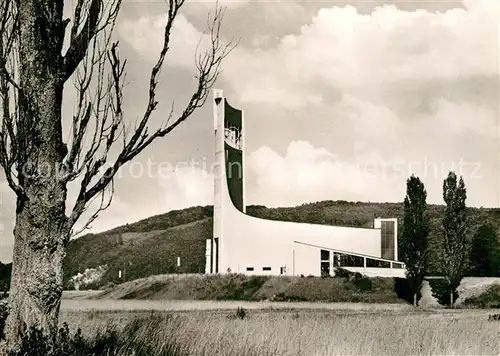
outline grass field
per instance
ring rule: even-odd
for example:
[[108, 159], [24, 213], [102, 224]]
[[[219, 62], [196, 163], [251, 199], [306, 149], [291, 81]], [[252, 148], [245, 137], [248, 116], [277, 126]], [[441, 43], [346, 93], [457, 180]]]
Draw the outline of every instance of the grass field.
[[120, 333], [121, 343], [128, 345], [128, 350], [120, 355], [133, 355], [131, 347], [137, 352], [141, 348], [145, 355], [228, 356], [272, 356], [291, 355], [295, 356], [350, 355], [499, 355], [500, 322], [488, 321], [488, 314], [494, 311], [445, 311], [435, 312], [409, 311], [401, 312], [387, 311], [357, 312], [314, 310], [249, 310], [243, 319], [237, 318], [234, 311], [186, 311], [182, 312], [90, 311], [62, 310], [61, 322], [66, 321], [72, 328], [81, 327], [84, 336], [91, 337], [108, 325], [114, 325]]

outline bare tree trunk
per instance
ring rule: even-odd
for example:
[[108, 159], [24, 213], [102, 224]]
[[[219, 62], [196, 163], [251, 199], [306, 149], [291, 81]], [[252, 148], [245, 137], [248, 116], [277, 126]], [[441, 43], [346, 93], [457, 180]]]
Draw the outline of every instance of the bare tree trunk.
[[[18, 348], [22, 326], [42, 328], [44, 333], [52, 337], [56, 335], [63, 282], [62, 264], [68, 236], [65, 203], [67, 195], [66, 185], [58, 179], [61, 163], [67, 151], [62, 141], [61, 114], [64, 82], [61, 77], [61, 52], [64, 29], [62, 22], [62, 5], [59, 1], [43, 5], [37, 1], [21, 1], [19, 5], [20, 27], [19, 70], [20, 85], [19, 106], [19, 150], [17, 164], [19, 184], [23, 190], [23, 195], [17, 197], [16, 222], [14, 233], [15, 239], [12, 275], [10, 290], [10, 311], [6, 325], [6, 337], [9, 349]], [[50, 8], [50, 16], [48, 19], [43, 7]]]
[[[25, 207], [17, 214], [14, 232], [15, 238], [14, 255], [11, 286], [10, 291], [10, 310], [6, 326], [6, 337], [10, 349], [16, 349], [21, 341], [19, 335], [24, 326], [42, 328], [46, 335], [54, 336], [57, 330], [59, 309], [63, 283], [63, 275], [62, 266], [64, 255], [64, 248], [63, 239], [59, 227], [52, 223], [47, 226], [38, 226], [29, 215], [29, 210]], [[50, 221], [51, 213], [45, 213], [46, 221]], [[37, 216], [37, 219], [42, 218], [44, 216]]]
[[413, 306], [416, 307], [417, 305], [417, 293], [414, 293], [413, 298]]
[[[68, 239], [67, 220], [65, 213], [66, 187], [57, 180], [57, 149], [50, 147], [51, 141], [44, 141], [28, 158], [26, 167], [36, 167], [26, 169], [24, 174], [26, 197], [17, 199], [16, 222], [14, 232], [15, 241], [13, 257], [12, 277], [10, 289], [10, 311], [6, 326], [6, 338], [10, 348], [16, 348], [19, 343], [19, 332], [23, 330], [23, 326], [42, 328], [46, 335], [55, 336], [57, 328], [59, 308], [63, 285], [63, 275], [62, 264], [65, 253], [64, 249]], [[48, 117], [60, 120], [60, 107], [54, 105], [54, 97], [38, 98], [44, 112], [39, 115], [42, 130], [51, 126]], [[48, 89], [41, 88], [42, 93]]]
[[453, 288], [450, 288], [450, 307], [453, 308], [454, 301], [453, 298], [454, 300], [453, 292]]

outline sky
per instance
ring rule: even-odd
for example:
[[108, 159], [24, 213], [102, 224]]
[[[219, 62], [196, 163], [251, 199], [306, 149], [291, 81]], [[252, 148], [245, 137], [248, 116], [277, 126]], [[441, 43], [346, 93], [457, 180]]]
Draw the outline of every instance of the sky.
[[[292, 206], [323, 200], [399, 202], [404, 199], [407, 178], [412, 174], [419, 176], [426, 186], [429, 203], [442, 204], [442, 181], [451, 169], [464, 177], [470, 206], [500, 207], [499, 83], [499, 2], [495, 0], [447, 1], [296, 1], [218, 0], [226, 9], [222, 31], [223, 41], [238, 40], [238, 46], [226, 59], [215, 88], [222, 89], [229, 103], [245, 112], [245, 159], [247, 204], [273, 206]], [[213, 120], [212, 101], [208, 102], [168, 136], [154, 143], [120, 171], [115, 183], [115, 196], [112, 204], [91, 226], [90, 232], [97, 232], [175, 209], [213, 204]], [[165, 1], [124, 1], [115, 31], [115, 39], [119, 40], [121, 57], [127, 59], [127, 76], [124, 96], [126, 120], [132, 123], [143, 113], [146, 105], [149, 74], [161, 48], [167, 8]], [[152, 130], [165, 119], [174, 103], [174, 115], [180, 113], [195, 88], [195, 49], [206, 44], [207, 17], [216, 4], [212, 0], [186, 1], [174, 25], [170, 49], [160, 79], [157, 97], [160, 103], [150, 122]], [[12, 257], [15, 199], [2, 177], [0, 184], [0, 261], [10, 262]], [[75, 95], [68, 86], [63, 105], [64, 122], [67, 129], [75, 104]], [[69, 188], [69, 206], [76, 195], [77, 185]], [[75, 1], [67, 0], [68, 17]]]

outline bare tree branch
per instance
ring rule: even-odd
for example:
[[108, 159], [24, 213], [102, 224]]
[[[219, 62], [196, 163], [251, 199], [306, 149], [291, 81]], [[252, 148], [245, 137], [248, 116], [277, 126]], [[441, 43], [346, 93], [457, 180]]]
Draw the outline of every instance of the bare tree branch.
[[9, 54], [11, 53], [16, 37], [19, 24], [19, 16], [12, 6], [13, 0], [5, 0], [0, 9], [0, 32], [2, 35], [2, 42], [0, 52], [0, 75], [7, 81], [17, 89], [19, 89], [19, 86], [7, 69]]
[[[78, 92], [77, 109], [73, 117], [72, 134], [72, 145], [63, 164], [67, 174], [62, 177], [62, 181], [66, 183], [75, 179], [85, 170], [88, 162], [97, 152], [101, 146], [111, 127], [117, 126], [109, 123], [109, 114], [113, 99], [112, 87], [114, 83], [105, 80], [105, 69], [108, 51], [111, 41], [111, 35], [115, 26], [116, 18], [122, 0], [113, 0], [106, 11], [101, 11], [101, 18], [97, 23], [101, 26], [96, 29], [95, 36], [91, 38], [89, 45], [76, 76], [74, 85]], [[82, 163], [82, 153], [88, 126], [91, 121], [95, 122], [94, 133], [88, 150]], [[75, 9], [75, 24], [81, 18], [81, 8], [84, 0], [80, 0]], [[94, 96], [90, 95], [92, 83], [98, 82]], [[76, 38], [77, 26], [72, 27], [72, 38]]]
[[0, 4], [0, 107], [1, 111], [0, 116], [1, 120], [0, 133], [0, 164], [4, 169], [5, 176], [9, 186], [18, 196], [24, 196], [24, 192], [19, 183], [17, 182], [13, 169], [16, 165], [20, 166], [18, 161], [19, 141], [17, 126], [18, 111], [17, 110], [17, 100], [19, 96], [20, 87], [14, 75], [15, 63], [15, 57], [13, 54], [14, 47], [18, 37], [19, 23], [19, 17], [12, 0], [6, 0]]
[[[74, 22], [71, 29], [70, 40], [70, 46], [63, 60], [62, 79], [65, 81], [72, 75], [84, 58], [93, 38], [101, 32], [111, 25], [114, 26], [121, 4], [121, 0], [114, 0], [108, 1], [109, 7], [108, 11], [105, 10], [105, 2], [102, 0], [91, 0], [87, 16], [84, 23], [82, 13], [86, 0], [78, 0], [74, 14]], [[79, 27], [83, 24], [82, 30], [78, 32]]]
[[91, 228], [91, 224], [99, 217], [99, 213], [107, 209], [111, 205], [114, 195], [114, 182], [112, 179], [111, 182], [107, 187], [111, 187], [108, 199], [105, 198], [105, 191], [106, 189], [101, 192], [101, 196], [100, 205], [98, 209], [92, 214], [82, 227], [72, 233], [70, 237], [75, 237], [87, 230]]
[[14, 131], [13, 120], [13, 116], [10, 111], [10, 103], [11, 97], [9, 93], [9, 88], [7, 82], [4, 78], [0, 78], [0, 93], [3, 111], [2, 114], [2, 125], [0, 137], [0, 165], [4, 168], [4, 172], [9, 186], [17, 195], [23, 195], [23, 190], [14, 180], [12, 169], [15, 163], [15, 156], [13, 153], [16, 148], [17, 142]]
[[[99, 34], [100, 28], [92, 18], [92, 9], [85, 23], [83, 31], [78, 34], [74, 24], [72, 30], [72, 45], [83, 41], [88, 48], [86, 52], [69, 49], [66, 58], [76, 56], [82, 65], [76, 76], [76, 87], [78, 91], [77, 107], [73, 120], [73, 131], [72, 144], [64, 164], [67, 173], [60, 178], [63, 184], [81, 177], [80, 188], [76, 202], [68, 219], [68, 228], [72, 229], [76, 222], [89, 207], [91, 201], [101, 194], [101, 205], [78, 233], [86, 229], [99, 213], [110, 205], [114, 189], [111, 190], [108, 203], [103, 203], [106, 189], [109, 185], [113, 185], [114, 178], [120, 168], [139, 154], [157, 138], [164, 137], [184, 121], [198, 108], [204, 104], [219, 74], [222, 61], [237, 45], [232, 41], [227, 44], [222, 44], [220, 29], [225, 10], [217, 7], [213, 18], [209, 18], [209, 50], [201, 54], [196, 51], [195, 63], [197, 70], [197, 86], [188, 103], [178, 118], [172, 124], [173, 110], [173, 102], [168, 118], [157, 130], [150, 133], [148, 124], [153, 112], [157, 109], [159, 103], [156, 98], [159, 77], [169, 49], [172, 28], [182, 6], [186, 0], [168, 0], [167, 21], [164, 30], [163, 45], [149, 78], [148, 100], [144, 113], [129, 136], [125, 127], [123, 109], [123, 89], [125, 74], [126, 61], [121, 61], [118, 51], [118, 43], [109, 44], [109, 38], [103, 29], [104, 39]], [[123, 147], [113, 163], [108, 162], [108, 154], [121, 135], [123, 135]], [[81, 18], [82, 0], [80, 0], [75, 10], [75, 19]], [[95, 122], [93, 136], [87, 137], [90, 121]], [[86, 137], [90, 138], [89, 147], [83, 155]], [[84, 29], [94, 27], [91, 36]], [[113, 27], [115, 22], [111, 21], [108, 27]], [[95, 12], [97, 4], [92, 0]], [[97, 84], [91, 87], [92, 80]], [[89, 95], [93, 89], [95, 95]], [[121, 0], [115, 0], [119, 5]], [[109, 17], [115, 16], [112, 12]]]

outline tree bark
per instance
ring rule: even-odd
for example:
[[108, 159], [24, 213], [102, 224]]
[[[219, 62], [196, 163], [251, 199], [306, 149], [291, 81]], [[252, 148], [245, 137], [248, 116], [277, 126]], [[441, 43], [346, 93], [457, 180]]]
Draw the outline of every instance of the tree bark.
[[414, 293], [413, 298], [413, 306], [416, 307], [417, 305], [417, 293]]
[[17, 196], [16, 221], [14, 232], [15, 239], [10, 292], [10, 310], [5, 329], [8, 349], [16, 349], [20, 342], [20, 333], [24, 326], [41, 328], [46, 335], [53, 339], [56, 334], [63, 282], [62, 264], [64, 256], [64, 250], [69, 234], [65, 212], [65, 203], [67, 195], [66, 187], [58, 178], [62, 160], [66, 154], [62, 139], [61, 115], [64, 81], [61, 76], [62, 58], [61, 52], [64, 33], [62, 18], [63, 3], [59, 1], [45, 2], [33, 0], [23, 0], [18, 3], [20, 19], [19, 76], [20, 80], [18, 136], [20, 143], [17, 166], [19, 184], [23, 190], [23, 194]]
[[454, 301], [453, 298], [454, 300], [453, 295], [453, 288], [450, 288], [450, 307], [453, 308]]
[[[24, 325], [28, 328], [32, 327], [41, 328], [50, 339], [56, 335], [58, 323], [58, 316], [63, 285], [63, 273], [62, 266], [64, 255], [64, 236], [57, 224], [49, 224], [39, 227], [29, 215], [29, 208], [24, 208], [16, 215], [16, 225], [14, 231], [15, 239], [13, 265], [9, 301], [10, 312], [7, 320], [5, 333], [9, 349], [15, 350], [20, 344], [20, 334], [23, 330]], [[52, 218], [49, 212], [44, 214], [36, 219], [45, 217], [47, 222]]]

